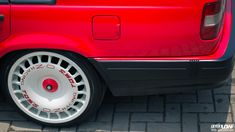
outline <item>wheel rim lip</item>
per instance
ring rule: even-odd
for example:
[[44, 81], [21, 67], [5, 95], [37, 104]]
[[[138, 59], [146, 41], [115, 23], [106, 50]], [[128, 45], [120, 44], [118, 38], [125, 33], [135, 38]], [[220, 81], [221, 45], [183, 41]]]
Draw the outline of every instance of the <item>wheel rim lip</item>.
[[[8, 89], [11, 96], [16, 105], [26, 114], [31, 117], [42, 122], [54, 124], [63, 123], [71, 121], [75, 119], [81, 115], [85, 111], [87, 107], [90, 102], [90, 85], [88, 79], [83, 71], [80, 67], [80, 66], [67, 57], [60, 54], [54, 52], [38, 51], [36, 52], [29, 53], [17, 59], [17, 60], [12, 66], [9, 72], [8, 77]], [[87, 93], [86, 96], [86, 100], [83, 105], [80, 109], [79, 112], [75, 112], [77, 113], [72, 115], [74, 116], [69, 116], [65, 118], [59, 119], [53, 119], [43, 118], [38, 115], [32, 113], [30, 110], [23, 106], [23, 104], [19, 102], [19, 100], [16, 96], [13, 89], [12, 84], [13, 86], [12, 77], [13, 79], [13, 74], [17, 67], [25, 60], [29, 58], [34, 56], [38, 56], [39, 55], [44, 55], [55, 56], [64, 60], [69, 60], [69, 64], [70, 63], [77, 68], [76, 69], [82, 77], [82, 78], [86, 84], [86, 89]]]

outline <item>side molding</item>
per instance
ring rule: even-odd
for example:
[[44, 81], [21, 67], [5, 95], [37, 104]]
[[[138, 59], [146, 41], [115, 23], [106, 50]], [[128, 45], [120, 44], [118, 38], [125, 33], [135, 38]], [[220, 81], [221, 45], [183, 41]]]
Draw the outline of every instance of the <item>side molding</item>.
[[11, 0], [9, 1], [13, 4], [55, 4], [56, 2], [56, 0]]
[[0, 0], [0, 4], [9, 4], [9, 1], [7, 0]]

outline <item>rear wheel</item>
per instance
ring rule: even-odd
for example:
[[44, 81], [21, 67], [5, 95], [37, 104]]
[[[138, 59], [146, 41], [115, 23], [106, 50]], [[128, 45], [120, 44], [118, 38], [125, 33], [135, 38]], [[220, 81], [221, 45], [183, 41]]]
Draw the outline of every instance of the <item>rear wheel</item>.
[[67, 52], [49, 51], [37, 51], [33, 52], [23, 52], [9, 56], [8, 60], [12, 60], [5, 63], [4, 78], [3, 82], [6, 93], [23, 114], [34, 120], [47, 125], [66, 125], [81, 121], [85, 119], [96, 110], [103, 98], [104, 89], [96, 72], [84, 59]]

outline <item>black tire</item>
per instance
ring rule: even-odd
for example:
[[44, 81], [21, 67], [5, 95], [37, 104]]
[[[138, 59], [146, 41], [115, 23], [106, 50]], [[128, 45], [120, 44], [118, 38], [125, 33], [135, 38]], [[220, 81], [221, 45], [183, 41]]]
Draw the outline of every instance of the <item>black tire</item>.
[[[25, 51], [22, 51], [13, 53], [9, 55], [4, 59], [3, 64], [1, 68], [2, 74], [1, 72], [2, 78], [1, 82], [2, 86], [2, 90], [5, 94], [6, 99], [14, 106], [15, 106], [17, 110], [27, 118], [37, 123], [48, 126], [69, 126], [80, 123], [84, 121], [90, 117], [93, 113], [95, 113], [101, 104], [104, 96], [105, 90], [105, 88], [97, 72], [96, 71], [88, 61], [84, 58], [76, 54], [64, 51], [50, 50], [29, 50]], [[18, 107], [12, 98], [8, 87], [8, 76], [11, 68], [16, 61], [23, 56], [35, 52], [50, 52], [59, 54], [64, 56], [68, 58], [78, 65], [82, 70], [85, 74], [89, 82], [90, 88], [90, 100], [85, 110], [81, 115], [74, 119], [68, 122], [58, 123], [48, 123], [40, 121], [28, 115]]]

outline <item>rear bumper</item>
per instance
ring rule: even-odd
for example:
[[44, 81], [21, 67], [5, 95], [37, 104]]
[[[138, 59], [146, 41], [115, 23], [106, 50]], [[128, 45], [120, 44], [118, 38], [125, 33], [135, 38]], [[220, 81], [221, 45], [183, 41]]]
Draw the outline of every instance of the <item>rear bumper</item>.
[[157, 94], [177, 92], [181, 92], [187, 90], [197, 89], [204, 88], [214, 88], [224, 84], [230, 76], [233, 69], [234, 58], [230, 57], [225, 60], [209, 61], [201, 61], [197, 60], [193, 61], [172, 61], [162, 62], [158, 61], [138, 62], [139, 61], [127, 62], [116, 61], [110, 62], [98, 62], [92, 59], [91, 61], [105, 81], [108, 86], [113, 94], [117, 96], [136, 95], [142, 95]]

